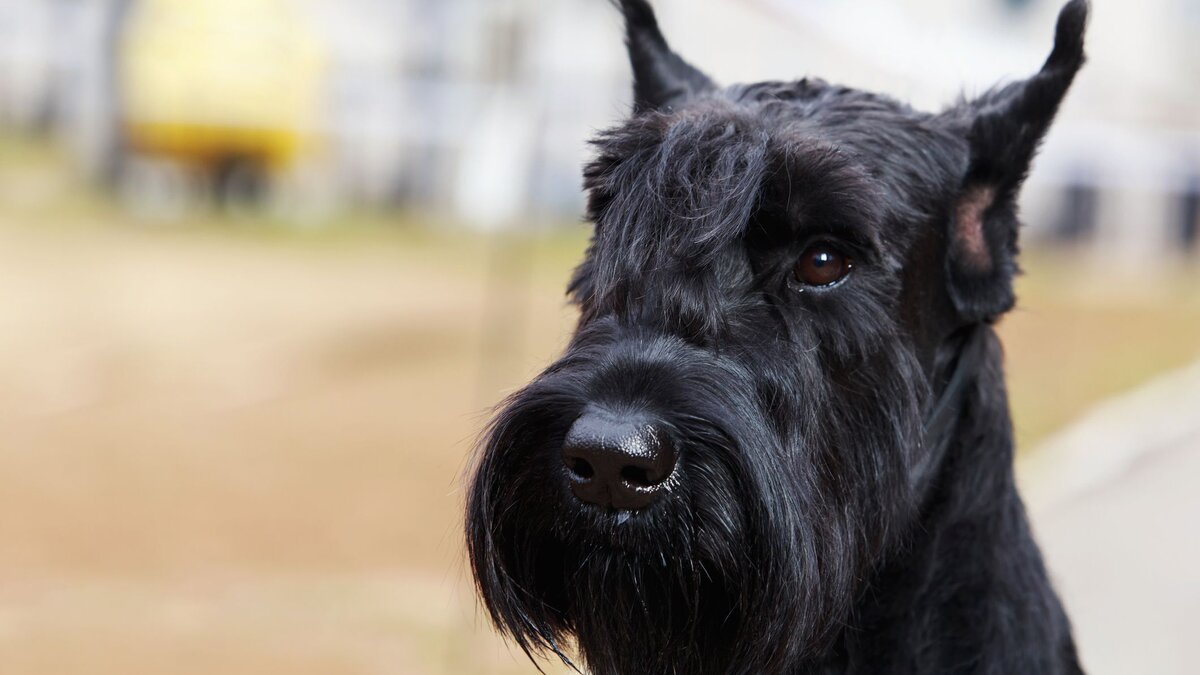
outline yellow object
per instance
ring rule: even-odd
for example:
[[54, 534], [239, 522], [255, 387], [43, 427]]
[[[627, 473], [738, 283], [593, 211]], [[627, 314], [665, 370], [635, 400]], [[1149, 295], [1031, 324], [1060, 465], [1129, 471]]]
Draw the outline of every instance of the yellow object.
[[139, 0], [130, 13], [117, 61], [122, 123], [131, 146], [139, 152], [164, 155], [187, 161], [209, 163], [231, 158], [252, 158], [272, 168], [283, 168], [312, 147], [318, 121], [319, 97], [325, 64], [324, 50], [300, 8], [291, 0]]

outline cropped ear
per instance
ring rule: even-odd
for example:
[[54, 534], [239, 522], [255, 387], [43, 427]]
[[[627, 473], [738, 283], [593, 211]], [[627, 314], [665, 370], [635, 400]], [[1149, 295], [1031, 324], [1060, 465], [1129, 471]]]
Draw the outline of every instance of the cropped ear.
[[668, 109], [697, 94], [715, 89], [714, 83], [704, 74], [686, 62], [671, 50], [659, 29], [654, 12], [647, 0], [618, 0], [617, 4], [624, 15], [626, 27], [626, 42], [634, 76], [634, 113], [660, 109]]
[[962, 126], [970, 151], [968, 170], [950, 217], [947, 269], [952, 301], [963, 319], [972, 322], [994, 319], [1014, 305], [1013, 278], [1015, 271], [1019, 222], [1016, 209], [1016, 199], [1036, 152], [1078, 70], [1084, 63], [1083, 41], [1088, 11], [1087, 0], [1072, 0], [1063, 7], [1058, 17], [1054, 48], [1040, 71], [1031, 78], [1000, 87], [945, 113]]

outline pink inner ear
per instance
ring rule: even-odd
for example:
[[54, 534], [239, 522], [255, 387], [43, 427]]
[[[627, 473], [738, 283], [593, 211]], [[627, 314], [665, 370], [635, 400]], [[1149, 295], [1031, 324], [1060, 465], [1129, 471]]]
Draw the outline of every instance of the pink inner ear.
[[954, 242], [960, 260], [974, 272], [980, 274], [991, 273], [993, 263], [984, 232], [984, 214], [994, 201], [995, 189], [989, 186], [977, 186], [968, 189], [960, 199], [955, 213]]

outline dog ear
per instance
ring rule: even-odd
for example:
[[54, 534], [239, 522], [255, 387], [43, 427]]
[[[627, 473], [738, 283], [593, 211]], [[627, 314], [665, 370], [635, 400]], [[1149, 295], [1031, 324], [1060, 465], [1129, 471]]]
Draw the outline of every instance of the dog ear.
[[618, 5], [624, 16], [626, 27], [626, 42], [634, 76], [634, 109], [637, 114], [648, 110], [667, 109], [699, 93], [715, 89], [714, 83], [704, 74], [686, 62], [671, 50], [659, 29], [654, 12], [647, 0], [618, 0]]
[[1087, 0], [1072, 0], [1063, 7], [1057, 21], [1054, 48], [1040, 71], [1031, 78], [1000, 87], [947, 112], [950, 117], [960, 123], [969, 145], [970, 156], [967, 174], [950, 215], [948, 270], [951, 297], [962, 319], [972, 322], [992, 319], [1011, 308], [1015, 300], [1011, 281], [1016, 270], [1018, 220], [1015, 201], [1036, 152], [1078, 70], [1084, 62], [1083, 40], [1088, 10]]

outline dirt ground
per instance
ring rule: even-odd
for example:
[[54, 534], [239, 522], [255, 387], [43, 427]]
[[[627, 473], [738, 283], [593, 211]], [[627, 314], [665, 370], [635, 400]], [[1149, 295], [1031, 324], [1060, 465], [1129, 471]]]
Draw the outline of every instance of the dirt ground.
[[[493, 262], [482, 247], [463, 241], [459, 258], [426, 259], [419, 245], [385, 239], [370, 244], [290, 244], [138, 230], [108, 231], [86, 227], [42, 232], [6, 222], [0, 235], [0, 544], [0, 662], [5, 673], [503, 673], [529, 670], [494, 639], [476, 614], [460, 561], [459, 480], [473, 435], [502, 382], [514, 384], [534, 365], [486, 364], [483, 353], [507, 348], [481, 329], [484, 318], [512, 300], [504, 289], [486, 288], [478, 274]], [[528, 308], [542, 324], [561, 324], [557, 293]], [[559, 334], [552, 332], [535, 350], [549, 355]]]
[[[6, 675], [85, 673], [235, 674], [526, 673], [534, 669], [497, 640], [477, 611], [461, 558], [461, 474], [474, 436], [490, 406], [547, 362], [564, 341], [573, 318], [560, 289], [584, 242], [580, 234], [513, 240], [373, 230], [351, 234], [248, 232], [229, 224], [202, 227], [139, 225], [105, 208], [63, 218], [32, 218], [9, 186], [10, 206], [0, 216], [0, 662]], [[1200, 310], [1195, 296], [1137, 295], [1101, 303], [1054, 265], [1034, 265], [1024, 308], [1004, 324], [1022, 439], [1030, 443], [1110, 393], [1200, 354]]]

